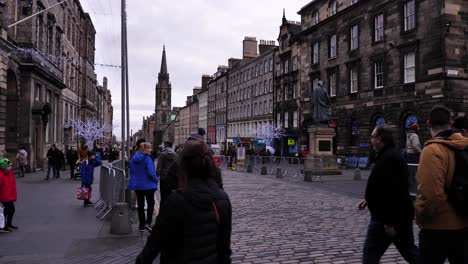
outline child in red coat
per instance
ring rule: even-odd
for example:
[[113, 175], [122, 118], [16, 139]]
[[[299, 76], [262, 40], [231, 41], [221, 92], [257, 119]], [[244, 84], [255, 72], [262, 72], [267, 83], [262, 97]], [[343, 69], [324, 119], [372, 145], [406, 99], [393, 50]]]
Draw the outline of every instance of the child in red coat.
[[14, 175], [12, 171], [12, 163], [6, 158], [2, 158], [4, 159], [0, 159], [0, 202], [4, 208], [4, 215], [6, 220], [5, 227], [0, 231], [5, 232], [10, 232], [19, 228], [12, 225], [12, 221], [15, 210], [14, 202], [18, 199], [17, 198], [16, 183]]

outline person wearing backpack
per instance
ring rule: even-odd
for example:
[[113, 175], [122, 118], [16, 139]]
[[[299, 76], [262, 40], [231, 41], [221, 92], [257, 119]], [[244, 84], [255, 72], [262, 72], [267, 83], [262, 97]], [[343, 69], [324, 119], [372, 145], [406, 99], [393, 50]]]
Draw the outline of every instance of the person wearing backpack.
[[172, 149], [172, 142], [167, 142], [167, 140], [164, 144], [164, 148], [158, 157], [157, 167], [156, 169], [156, 173], [159, 177], [160, 181], [161, 203], [165, 202], [167, 198], [173, 190], [177, 188], [177, 182], [175, 177], [169, 177], [171, 168], [173, 170], [177, 170], [177, 162], [178, 156]]
[[419, 163], [420, 156], [421, 150], [421, 146], [418, 134], [419, 130], [419, 125], [415, 122], [414, 122], [410, 124], [410, 125], [407, 132], [406, 139], [407, 163]]
[[[467, 160], [457, 159], [458, 155], [467, 155], [468, 147], [468, 138], [464, 138], [461, 134], [450, 129], [450, 111], [444, 106], [434, 106], [429, 115], [428, 125], [432, 139], [426, 142], [422, 152], [417, 177], [417, 193], [415, 209], [416, 213], [416, 222], [421, 230], [419, 234], [420, 263], [429, 264], [443, 264], [447, 258], [451, 264], [458, 264], [467, 263], [468, 257], [467, 241], [468, 211], [466, 207], [468, 203], [466, 190], [465, 197], [460, 196], [461, 201], [453, 198], [453, 187], [457, 188], [461, 186], [454, 186], [468, 177], [468, 167]], [[461, 207], [455, 206], [461, 203]]]
[[160, 264], [183, 264], [192, 263], [215, 264], [231, 264], [231, 251], [232, 209], [228, 195], [218, 187], [214, 179], [216, 172], [216, 167], [209, 146], [199, 140], [191, 140], [186, 142], [179, 157], [180, 165], [177, 175], [179, 184], [178, 189], [170, 194], [166, 202], [161, 205], [161, 209], [151, 233], [141, 253], [137, 256], [136, 263], [141, 264], [151, 263], [161, 253]]

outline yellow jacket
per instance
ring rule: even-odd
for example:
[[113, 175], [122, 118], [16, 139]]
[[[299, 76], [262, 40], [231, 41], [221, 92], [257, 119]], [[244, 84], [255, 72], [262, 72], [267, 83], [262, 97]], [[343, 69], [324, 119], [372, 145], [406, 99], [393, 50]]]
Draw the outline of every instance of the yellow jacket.
[[416, 213], [416, 222], [422, 229], [441, 230], [459, 230], [468, 227], [468, 220], [457, 214], [449, 202], [446, 190], [450, 185], [452, 181], [455, 168], [455, 157], [454, 153], [448, 146], [453, 148], [462, 149], [468, 146], [468, 138], [463, 137], [460, 133], [451, 133], [451, 131], [444, 131], [443, 134], [448, 138], [436, 137], [428, 141], [422, 151], [417, 176], [417, 193], [415, 209]]

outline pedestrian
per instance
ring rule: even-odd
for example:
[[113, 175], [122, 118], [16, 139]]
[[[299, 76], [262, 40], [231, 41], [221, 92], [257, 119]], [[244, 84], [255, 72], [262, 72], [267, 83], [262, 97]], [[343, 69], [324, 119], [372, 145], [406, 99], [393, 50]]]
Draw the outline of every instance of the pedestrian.
[[421, 151], [421, 146], [418, 134], [419, 130], [419, 126], [416, 122], [412, 122], [408, 128], [406, 136], [406, 146], [407, 158], [407, 162], [415, 164], [419, 163], [419, 159]]
[[70, 179], [75, 179], [75, 166], [78, 160], [78, 152], [73, 145], [72, 145], [68, 151], [67, 150], [66, 157], [70, 170]]
[[177, 188], [177, 181], [176, 177], [169, 177], [170, 173], [170, 170], [177, 171], [177, 162], [178, 156], [172, 149], [172, 142], [165, 141], [164, 144], [164, 148], [160, 155], [159, 155], [157, 164], [156, 173], [159, 177], [160, 181], [161, 203], [162, 204], [170, 194], [173, 190]]
[[458, 212], [450, 202], [446, 191], [451, 185], [455, 171], [455, 154], [452, 149], [463, 149], [468, 147], [468, 139], [450, 129], [450, 111], [444, 106], [434, 106], [430, 112], [427, 124], [433, 139], [426, 142], [422, 152], [420, 165], [417, 174], [416, 222], [420, 228], [419, 238], [420, 254], [420, 263], [437, 264], [443, 264], [447, 258], [451, 264], [468, 263], [468, 217]]
[[373, 131], [371, 135], [371, 143], [377, 154], [374, 167], [370, 174], [365, 192], [365, 199], [359, 203], [358, 208], [362, 210], [367, 206], [370, 212], [371, 216], [363, 251], [363, 264], [378, 264], [382, 256], [392, 242], [406, 261], [411, 264], [416, 263], [418, 254], [418, 249], [415, 244], [413, 230], [414, 208], [409, 192], [408, 176], [408, 171], [406, 163], [400, 152], [395, 146], [392, 129], [386, 126], [377, 126]]
[[60, 175], [59, 176], [59, 171], [63, 157], [61, 153], [57, 148], [55, 144], [52, 144], [50, 149], [49, 149], [47, 153], [48, 163], [48, 169], [47, 174], [45, 180], [49, 180], [50, 172], [52, 168], [53, 173], [53, 177], [54, 179], [58, 179]]
[[18, 168], [19, 173], [18, 177], [20, 178], [24, 178], [25, 173], [27, 164], [28, 153], [25, 147], [22, 147], [18, 152], [16, 156], [16, 160]]
[[89, 148], [86, 144], [82, 144], [82, 145], [79, 150], [78, 153], [78, 158], [81, 162], [87, 159], [88, 157]]
[[466, 117], [459, 117], [454, 120], [453, 127], [459, 131], [463, 136], [468, 138], [468, 118]]
[[160, 264], [200, 263], [209, 264], [224, 264], [231, 263], [231, 250], [230, 246], [231, 238], [232, 212], [231, 204], [228, 195], [218, 187], [214, 179], [216, 173], [214, 161], [208, 146], [199, 140], [186, 141], [180, 156], [180, 168], [177, 174], [179, 183], [178, 190], [171, 193], [166, 202], [162, 205], [152, 232], [147, 241], [141, 253], [137, 256], [136, 263], [141, 264], [151, 263], [161, 253]]
[[[152, 148], [152, 144], [149, 142], [144, 142], [140, 144], [139, 151], [135, 153], [135, 154], [130, 161], [130, 178], [127, 189], [135, 191], [137, 198], [138, 211], [139, 227], [139, 231], [142, 232], [146, 229], [151, 232], [151, 227], [153, 214], [155, 203], [154, 193], [158, 187], [159, 178], [157, 176], [153, 160], [151, 156]], [[145, 204], [145, 198], [147, 205], [147, 212], [146, 219], [144, 210]]]
[[[86, 159], [82, 161], [81, 166], [81, 176], [82, 188], [84, 187], [89, 194], [91, 194], [92, 189], [92, 185], [94, 181], [94, 169], [97, 167], [102, 165], [102, 162], [96, 155], [93, 151], [89, 151]], [[83, 206], [85, 207], [93, 204], [90, 200], [91, 195], [89, 195], [88, 194], [88, 198], [84, 200]]]
[[15, 211], [14, 203], [17, 199], [17, 194], [16, 183], [14, 174], [12, 170], [12, 164], [9, 159], [3, 157], [0, 161], [0, 202], [4, 209], [4, 216], [6, 220], [5, 227], [2, 229], [0, 229], [0, 232], [10, 232], [18, 229], [18, 227], [13, 225], [12, 222]]

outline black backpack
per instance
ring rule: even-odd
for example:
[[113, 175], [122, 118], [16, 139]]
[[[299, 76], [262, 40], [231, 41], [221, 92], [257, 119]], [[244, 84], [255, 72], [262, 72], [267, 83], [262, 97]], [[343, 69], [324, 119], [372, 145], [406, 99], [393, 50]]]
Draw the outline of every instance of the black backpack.
[[449, 147], [455, 154], [455, 169], [452, 182], [448, 189], [445, 191], [447, 192], [449, 201], [456, 210], [463, 215], [468, 216], [468, 147], [462, 150]]

